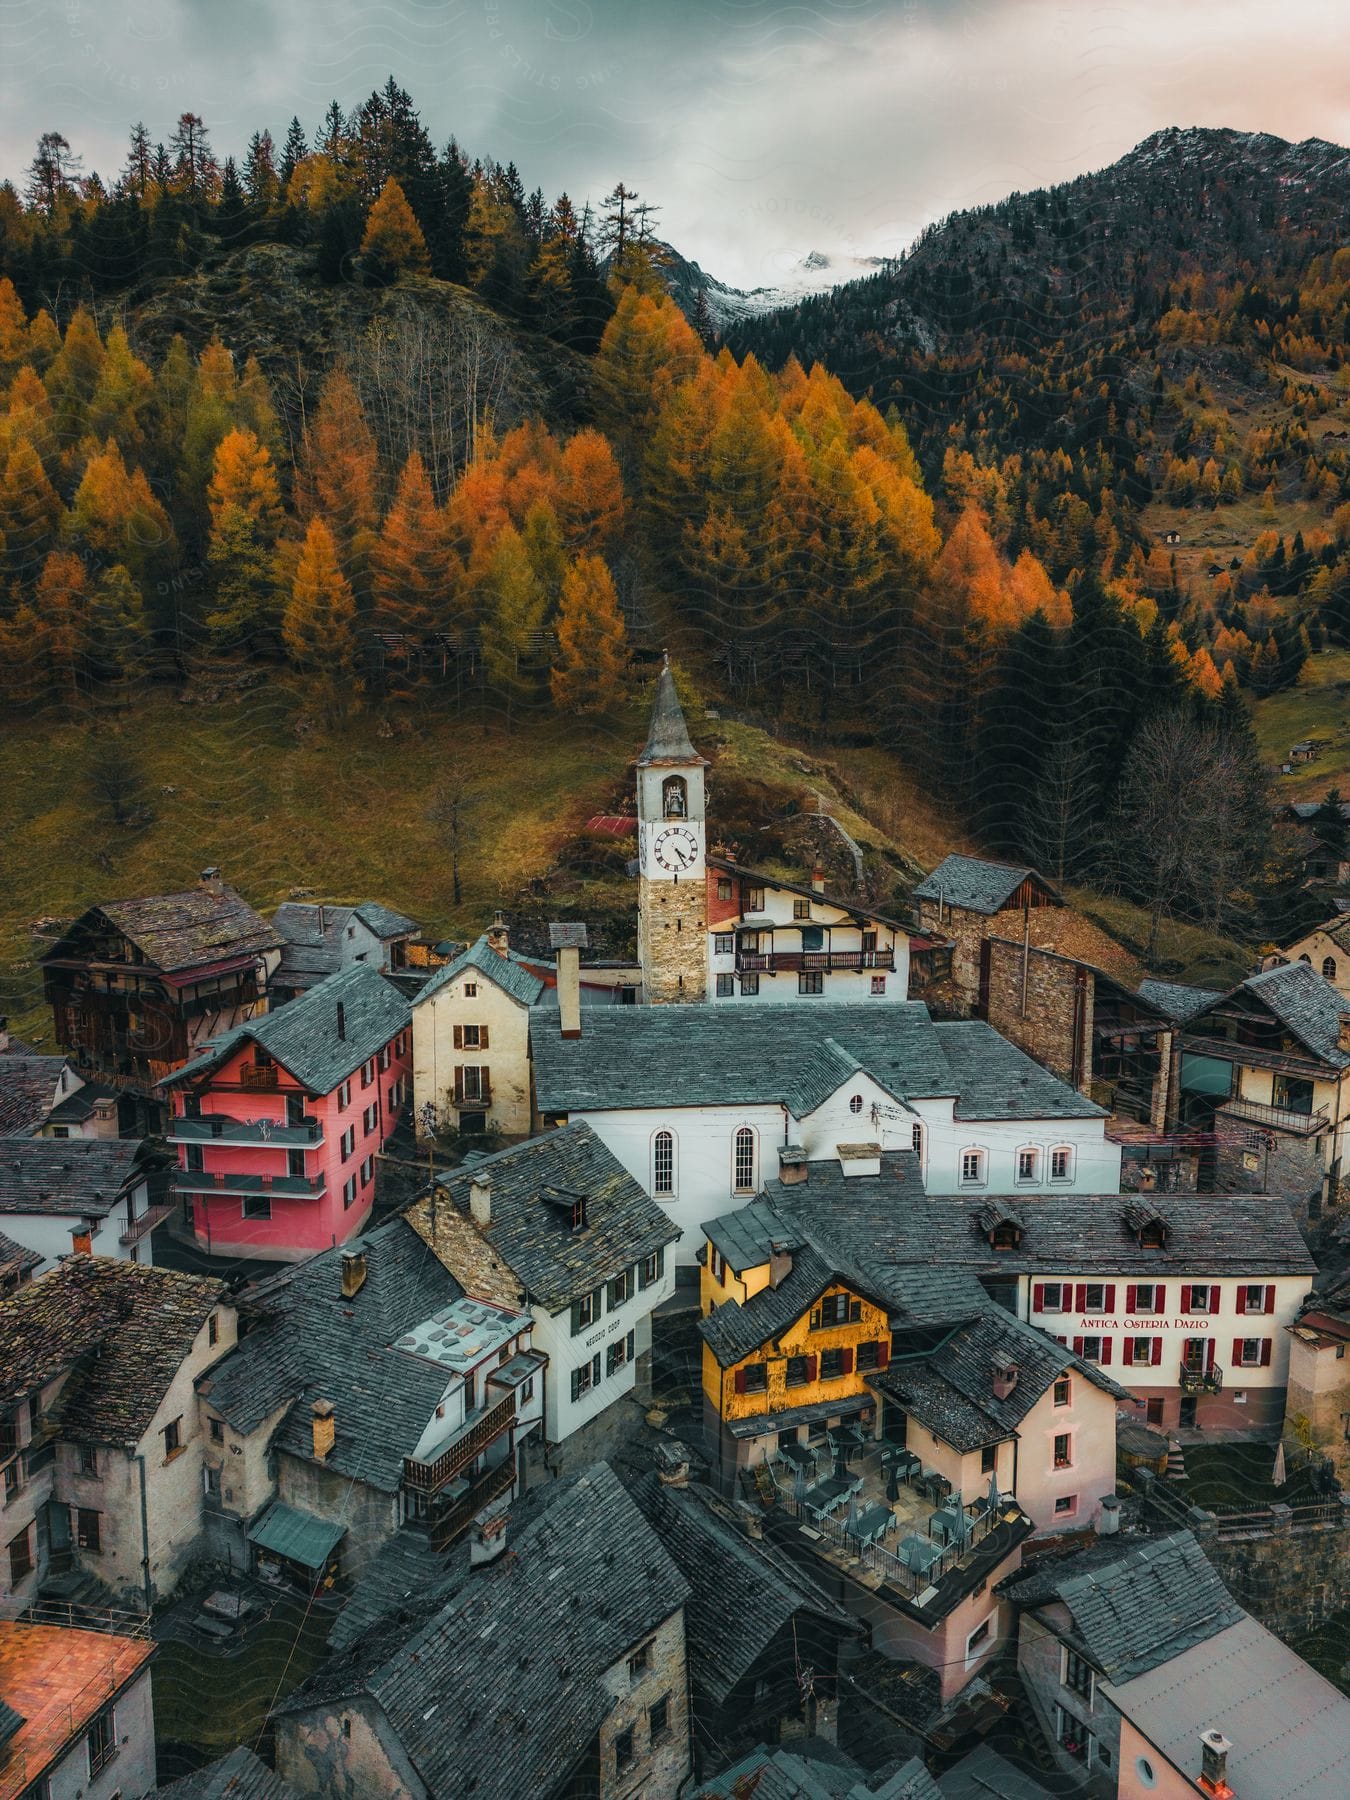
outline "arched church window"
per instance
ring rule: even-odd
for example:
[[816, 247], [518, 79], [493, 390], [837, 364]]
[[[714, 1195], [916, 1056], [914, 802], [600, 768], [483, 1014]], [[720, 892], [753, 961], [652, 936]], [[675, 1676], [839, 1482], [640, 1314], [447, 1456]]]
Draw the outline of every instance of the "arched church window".
[[1324, 978], [1333, 983], [1336, 978], [1337, 967], [1336, 960], [1329, 956], [1323, 959], [1321, 971]]
[[668, 817], [684, 818], [687, 814], [687, 793], [685, 780], [678, 776], [667, 777], [663, 785], [663, 816]]

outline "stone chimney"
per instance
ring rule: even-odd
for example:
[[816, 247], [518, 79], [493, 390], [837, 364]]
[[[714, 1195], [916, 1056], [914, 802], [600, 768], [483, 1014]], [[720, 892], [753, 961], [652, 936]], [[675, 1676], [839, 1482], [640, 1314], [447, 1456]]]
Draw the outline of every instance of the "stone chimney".
[[779, 1147], [778, 1153], [779, 1167], [779, 1180], [784, 1185], [794, 1185], [806, 1183], [809, 1178], [809, 1166], [804, 1148], [800, 1145], [788, 1144]]
[[659, 1480], [665, 1487], [686, 1488], [689, 1483], [690, 1468], [687, 1449], [677, 1440], [673, 1439], [657, 1443], [652, 1454]]
[[319, 1399], [312, 1404], [312, 1420], [313, 1454], [316, 1461], [324, 1462], [335, 1444], [335, 1412], [332, 1403], [325, 1399]]
[[1215, 1800], [1233, 1800], [1234, 1791], [1227, 1782], [1227, 1757], [1233, 1745], [1217, 1728], [1208, 1728], [1200, 1733], [1202, 1767], [1199, 1783], [1202, 1792], [1215, 1797]]
[[498, 954], [504, 957], [509, 953], [509, 933], [504, 914], [499, 908], [494, 914], [492, 922], [487, 931], [486, 935], [489, 947]]
[[585, 924], [570, 922], [554, 922], [549, 925], [550, 946], [556, 957], [557, 987], [561, 1036], [565, 1039], [581, 1038], [582, 1033], [580, 1002], [580, 951], [589, 943]]
[[221, 869], [217, 866], [209, 866], [201, 871], [199, 877], [199, 887], [205, 891], [215, 894], [222, 894], [224, 885]]
[[1099, 1538], [1119, 1534], [1121, 1518], [1121, 1503], [1119, 1497], [1113, 1493], [1102, 1495], [1100, 1517], [1097, 1528]]
[[491, 1517], [479, 1520], [475, 1525], [470, 1536], [469, 1561], [471, 1570], [488, 1566], [500, 1558], [507, 1548], [507, 1512], [502, 1511]]
[[492, 1215], [491, 1186], [491, 1176], [486, 1173], [471, 1173], [469, 1189], [469, 1208], [472, 1221], [481, 1230], [486, 1230], [491, 1223]]
[[771, 1248], [770, 1263], [770, 1287], [777, 1288], [791, 1271], [793, 1266], [793, 1259], [790, 1251], [775, 1243]]
[[364, 1250], [349, 1249], [342, 1252], [342, 1263], [341, 1294], [344, 1299], [351, 1299], [358, 1293], [365, 1283], [367, 1276], [367, 1258]]
[[1019, 1371], [1015, 1363], [1007, 1360], [1002, 1360], [994, 1364], [992, 1372], [992, 1385], [994, 1396], [1000, 1400], [1006, 1399], [1017, 1386]]
[[826, 886], [825, 873], [818, 865], [812, 868], [810, 885], [815, 894], [824, 894]]

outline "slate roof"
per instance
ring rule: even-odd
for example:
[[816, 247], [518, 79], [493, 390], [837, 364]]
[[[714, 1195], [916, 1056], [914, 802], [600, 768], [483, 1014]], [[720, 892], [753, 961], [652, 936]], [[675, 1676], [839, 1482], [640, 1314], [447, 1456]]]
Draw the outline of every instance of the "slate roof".
[[710, 855], [706, 859], [707, 866], [736, 875], [755, 885], [803, 897], [840, 910], [854, 918], [877, 922], [905, 934], [908, 928], [900, 922], [871, 908], [864, 903], [750, 867], [724, 856]]
[[982, 1021], [940, 1022], [933, 1027], [955, 1082], [956, 1102], [953, 1115], [958, 1119], [1000, 1120], [1030, 1118], [1106, 1117], [1106, 1111], [1063, 1082]]
[[511, 955], [504, 957], [492, 948], [485, 933], [455, 959], [438, 970], [415, 997], [417, 1006], [431, 998], [467, 969], [475, 969], [523, 1006], [529, 1007], [537, 1004], [546, 984]]
[[[408, 1003], [386, 977], [368, 964], [356, 964], [331, 976], [286, 1005], [246, 1022], [214, 1039], [204, 1053], [163, 1079], [159, 1086], [169, 1087], [210, 1075], [250, 1042], [263, 1048], [308, 1091], [322, 1095], [331, 1091], [412, 1022]], [[343, 1006], [345, 1036], [338, 1037], [338, 1004]]]
[[202, 1768], [154, 1791], [158, 1800], [299, 1800], [299, 1791], [265, 1764], [249, 1747], [241, 1745]]
[[1143, 998], [1177, 1023], [1185, 1024], [1224, 997], [1223, 991], [1204, 989], [1150, 978], [1140, 982], [1139, 993]]
[[1104, 1562], [1095, 1553], [1087, 1563], [1072, 1554], [1033, 1574], [1000, 1584], [1000, 1590], [1016, 1603], [1039, 1605], [1056, 1598], [1069, 1609], [1075, 1633], [1093, 1663], [1110, 1682], [1119, 1684], [1170, 1662], [1182, 1652], [1211, 1639], [1245, 1617], [1189, 1530], [1140, 1543], [1119, 1542], [1115, 1556]]
[[380, 939], [387, 942], [416, 932], [419, 928], [418, 922], [396, 910], [379, 902], [367, 901], [358, 904], [353, 910], [365, 925]]
[[[987, 1744], [981, 1744], [945, 1773], [934, 1786], [938, 1800], [1052, 1800], [1051, 1792], [1032, 1776], [1000, 1755]], [[877, 1800], [891, 1800], [891, 1796], [884, 1790]]]
[[257, 956], [282, 944], [281, 936], [233, 889], [224, 885], [218, 892], [202, 887], [166, 895], [110, 902], [87, 910], [63, 935], [43, 961], [69, 955], [66, 947], [74, 931], [87, 920], [96, 924], [100, 915], [139, 948], [149, 964], [167, 974], [225, 960]]
[[[694, 1800], [870, 1800], [876, 1790], [866, 1785], [862, 1769], [841, 1750], [818, 1739], [795, 1740], [791, 1748], [773, 1748], [762, 1744], [695, 1790]], [[941, 1800], [935, 1787], [930, 1792]], [[929, 1800], [926, 1791], [921, 1800]]]
[[277, 908], [272, 922], [284, 940], [281, 959], [274, 978], [278, 984], [307, 986], [342, 967], [343, 934], [353, 917], [358, 918], [384, 943], [417, 932], [417, 922], [381, 903], [368, 901], [355, 905], [300, 902], [286, 902]]
[[364, 1692], [382, 1709], [395, 1736], [430, 1794], [504, 1800], [557, 1792], [617, 1703], [602, 1681], [605, 1674], [686, 1602], [689, 1585], [609, 1466], [598, 1462], [572, 1481], [550, 1484], [527, 1523], [508, 1535], [508, 1554], [463, 1582], [433, 1617], [418, 1628], [375, 1632], [287, 1700], [278, 1711], [292, 1714]]
[[1002, 911], [1023, 881], [1030, 877], [1057, 900], [1061, 896], [1030, 866], [1016, 866], [951, 853], [913, 891], [913, 898], [939, 901], [963, 909], [991, 915]]
[[[335, 1407], [335, 1440], [324, 1466], [384, 1492], [398, 1491], [404, 1457], [412, 1454], [447, 1386], [446, 1370], [391, 1348], [398, 1338], [464, 1293], [407, 1222], [398, 1217], [358, 1238], [267, 1279], [247, 1296], [260, 1319], [202, 1384], [209, 1404], [242, 1435], [248, 1435], [283, 1408], [288, 1408], [273, 1440], [276, 1447], [312, 1461], [312, 1403], [327, 1398]], [[342, 1251], [365, 1251], [367, 1276], [357, 1295], [345, 1300], [341, 1291]]]
[[[471, 1179], [491, 1181], [491, 1221], [481, 1235], [522, 1284], [529, 1299], [555, 1312], [679, 1238], [679, 1230], [585, 1122], [578, 1121], [477, 1161], [468, 1170], [438, 1179], [438, 1190], [467, 1219]], [[586, 1197], [586, 1225], [573, 1231], [569, 1209], [547, 1199], [549, 1192]], [[422, 1199], [416, 1208], [414, 1227], [430, 1240], [432, 1227], [429, 1200]], [[452, 1239], [437, 1237], [443, 1253], [453, 1257]], [[469, 1280], [464, 1268], [451, 1261], [462, 1279]]]
[[697, 753], [692, 745], [670, 667], [668, 661], [658, 675], [647, 741], [638, 759], [638, 767], [655, 764], [706, 765], [706, 760]]
[[57, 1139], [15, 1137], [0, 1146], [0, 1213], [101, 1218], [109, 1213], [127, 1187], [141, 1178], [141, 1142], [127, 1139]]
[[782, 1552], [765, 1540], [750, 1541], [735, 1508], [702, 1484], [673, 1487], [662, 1483], [653, 1471], [636, 1482], [631, 1494], [690, 1585], [686, 1616], [691, 1676], [695, 1691], [720, 1706], [784, 1632], [795, 1629], [804, 1645], [818, 1644], [823, 1633], [835, 1639], [860, 1635], [860, 1624]]
[[766, 1287], [745, 1301], [731, 1300], [719, 1305], [699, 1321], [699, 1331], [723, 1369], [730, 1367], [789, 1328], [809, 1309], [835, 1278], [829, 1262], [809, 1247], [794, 1252], [791, 1269], [777, 1286]]
[[[931, 1358], [922, 1362], [900, 1361], [873, 1380], [903, 1403], [907, 1412], [962, 1454], [1008, 1438], [1057, 1379], [1069, 1370], [1119, 1401], [1128, 1401], [1132, 1396], [1102, 1371], [1074, 1355], [1044, 1332], [1025, 1324], [991, 1302], [989, 1310], [954, 1332]], [[1017, 1384], [1002, 1400], [993, 1391], [991, 1373], [994, 1363], [1005, 1358], [1018, 1368]]]
[[227, 1292], [223, 1282], [110, 1258], [71, 1255], [44, 1276], [24, 1284], [0, 1302], [0, 1398], [12, 1403], [78, 1363], [83, 1364], [68, 1383], [61, 1402], [62, 1427], [71, 1439], [129, 1446], [140, 1440], [205, 1321]]
[[41, 1254], [17, 1242], [0, 1232], [0, 1281], [7, 1280], [39, 1266], [45, 1260]]
[[1340, 1019], [1346, 1003], [1336, 988], [1308, 964], [1296, 961], [1248, 977], [1240, 986], [1260, 999], [1306, 1048], [1324, 1062], [1338, 1069], [1350, 1068], [1350, 1052], [1338, 1048]]
[[0, 1138], [31, 1133], [45, 1121], [56, 1100], [57, 1084], [65, 1065], [64, 1056], [8, 1053], [0, 1058]]
[[392, 1615], [415, 1609], [445, 1580], [447, 1569], [445, 1556], [432, 1550], [426, 1533], [406, 1526], [392, 1534], [364, 1564], [348, 1600], [330, 1630], [327, 1641], [330, 1652], [338, 1655], [361, 1643], [368, 1634]]

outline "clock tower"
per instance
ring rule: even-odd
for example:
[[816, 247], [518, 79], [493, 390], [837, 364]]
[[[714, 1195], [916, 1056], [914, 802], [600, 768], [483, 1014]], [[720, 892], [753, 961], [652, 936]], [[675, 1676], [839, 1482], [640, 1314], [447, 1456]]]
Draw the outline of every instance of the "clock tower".
[[691, 744], [667, 657], [657, 682], [648, 739], [637, 765], [637, 801], [639, 824], [639, 910], [638, 951], [647, 1003], [701, 1002], [707, 998], [708, 964], [704, 774], [707, 764]]

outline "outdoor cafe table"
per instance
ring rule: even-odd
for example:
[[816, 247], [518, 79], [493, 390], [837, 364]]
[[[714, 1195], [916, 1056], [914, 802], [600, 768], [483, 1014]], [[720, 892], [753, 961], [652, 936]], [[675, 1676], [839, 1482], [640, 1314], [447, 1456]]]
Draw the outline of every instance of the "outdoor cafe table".
[[865, 1542], [881, 1541], [894, 1523], [895, 1516], [890, 1508], [879, 1504], [873, 1504], [865, 1509], [859, 1516], [851, 1529], [855, 1535]]
[[963, 1512], [956, 1506], [949, 1506], [935, 1512], [930, 1521], [929, 1532], [933, 1537], [949, 1543], [962, 1541], [963, 1537], [969, 1537], [970, 1525], [964, 1518]]
[[824, 1479], [808, 1490], [803, 1497], [804, 1504], [813, 1510], [822, 1513], [831, 1513], [862, 1486], [862, 1476], [831, 1476]]
[[898, 1560], [915, 1574], [924, 1576], [942, 1557], [941, 1547], [920, 1536], [909, 1536], [902, 1540], [897, 1553]]
[[791, 1443], [779, 1447], [778, 1452], [779, 1458], [805, 1470], [814, 1470], [816, 1463], [816, 1454], [809, 1446], [799, 1443]]

